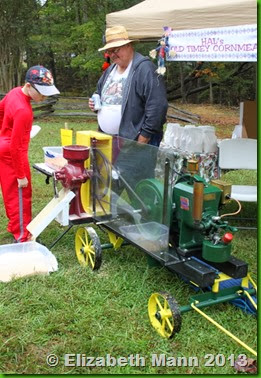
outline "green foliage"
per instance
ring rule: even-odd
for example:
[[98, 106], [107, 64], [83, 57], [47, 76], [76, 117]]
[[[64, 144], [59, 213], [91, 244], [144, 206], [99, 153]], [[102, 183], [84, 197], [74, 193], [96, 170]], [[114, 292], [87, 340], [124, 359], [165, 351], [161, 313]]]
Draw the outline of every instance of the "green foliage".
[[[79, 95], [91, 95], [102, 72], [103, 53], [97, 51], [103, 44], [102, 39], [106, 26], [106, 14], [125, 9], [137, 4], [141, 0], [49, 0], [44, 2], [39, 0], [0, 0], [0, 90], [4, 92], [10, 90], [13, 86], [22, 84], [24, 80], [24, 75], [27, 68], [32, 65], [41, 64], [49, 68], [53, 74], [57, 85], [63, 93], [73, 92]], [[238, 105], [240, 101], [256, 98], [256, 63], [223, 63], [203, 62], [196, 79], [193, 71], [199, 62], [166, 62], [167, 71], [165, 77], [171, 100], [181, 98], [185, 101], [195, 102], [208, 101], [210, 79], [213, 86], [213, 92], [214, 102], [229, 105]], [[151, 43], [136, 43], [136, 50], [147, 56], [150, 50], [155, 47], [156, 42]], [[183, 84], [181, 72], [181, 65], [184, 77], [192, 76], [192, 80]], [[196, 90], [201, 86], [205, 86], [204, 91], [190, 94], [191, 90]], [[239, 75], [234, 75], [235, 70], [239, 68]]]
[[72, 28], [72, 32], [70, 38], [72, 45], [73, 51], [77, 51], [73, 55], [71, 61], [71, 66], [79, 69], [79, 75], [81, 76], [87, 72], [96, 73], [100, 74], [101, 70], [101, 66], [103, 61], [102, 53], [98, 53], [97, 49], [97, 45], [101, 45], [102, 37], [102, 32], [97, 27], [99, 20], [96, 21], [90, 21], [82, 25], [77, 26]]
[[[19, 85], [21, 79], [23, 64], [22, 65], [28, 37], [30, 33], [30, 27], [39, 6], [39, 2], [34, 0], [25, 0], [22, 2], [18, 0], [12, 1], [4, 0], [0, 2], [0, 91], [6, 92], [16, 85]], [[31, 12], [27, 12], [29, 8]]]
[[[234, 105], [238, 105], [241, 101], [252, 100], [256, 99], [255, 86], [255, 79], [254, 75], [256, 67], [256, 63], [214, 63], [208, 62], [204, 64], [203, 74], [206, 71], [205, 80], [208, 81], [210, 77], [213, 83], [217, 83], [219, 86], [213, 87], [215, 103], [222, 103], [229, 106]], [[200, 100], [204, 102], [208, 95], [207, 90], [199, 95]]]
[[[80, 0], [76, 1], [70, 0], [48, 0], [41, 8], [31, 26], [31, 31], [26, 48], [27, 52], [27, 65], [41, 64], [46, 66], [51, 69], [55, 77], [57, 85], [61, 91], [75, 90], [78, 87], [79, 94], [87, 92], [89, 96], [94, 89], [98, 79], [102, 72], [101, 68], [103, 61], [103, 54], [98, 52], [98, 48], [102, 46], [102, 36], [105, 30], [105, 17], [107, 13], [128, 7], [137, 3], [139, 1], [129, 0], [106, 1], [96, 0]], [[68, 79], [73, 77], [73, 83]]]

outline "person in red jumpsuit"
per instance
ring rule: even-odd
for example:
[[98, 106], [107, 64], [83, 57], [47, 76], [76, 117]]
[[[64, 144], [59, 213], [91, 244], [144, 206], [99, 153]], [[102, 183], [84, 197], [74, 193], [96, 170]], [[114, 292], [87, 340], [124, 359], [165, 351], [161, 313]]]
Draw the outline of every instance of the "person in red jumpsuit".
[[13, 88], [0, 102], [0, 182], [6, 214], [9, 221], [7, 227], [7, 231], [12, 233], [16, 242], [25, 242], [30, 238], [30, 234], [25, 227], [30, 223], [32, 216], [31, 206], [32, 194], [31, 175], [28, 154], [31, 127], [32, 129], [33, 115], [31, 101], [40, 102], [44, 100], [46, 96], [52, 96], [60, 93], [55, 86], [51, 72], [43, 66], [33, 66], [27, 71], [24, 86]]

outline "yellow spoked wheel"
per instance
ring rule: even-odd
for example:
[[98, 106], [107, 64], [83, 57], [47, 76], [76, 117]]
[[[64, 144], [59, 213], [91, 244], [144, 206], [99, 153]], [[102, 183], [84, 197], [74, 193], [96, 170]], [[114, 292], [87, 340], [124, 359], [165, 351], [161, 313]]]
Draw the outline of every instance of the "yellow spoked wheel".
[[100, 268], [102, 260], [101, 244], [98, 236], [95, 230], [91, 227], [87, 227], [83, 228], [79, 228], [76, 233], [75, 240], [75, 245], [76, 255], [79, 262], [82, 266], [89, 266], [92, 270], [96, 270]]
[[174, 334], [180, 331], [181, 327], [181, 315], [178, 304], [172, 296], [165, 292], [161, 292], [159, 293], [153, 293], [150, 298], [148, 304], [148, 308], [149, 318], [152, 325], [161, 336], [165, 338], [173, 338]]

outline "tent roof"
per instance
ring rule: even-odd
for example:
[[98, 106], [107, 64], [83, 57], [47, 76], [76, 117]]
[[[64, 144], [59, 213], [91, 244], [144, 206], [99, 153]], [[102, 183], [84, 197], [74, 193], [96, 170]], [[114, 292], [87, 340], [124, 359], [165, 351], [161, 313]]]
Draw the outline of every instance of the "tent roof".
[[257, 4], [256, 0], [167, 0], [146, 0], [128, 9], [113, 13], [107, 14], [106, 19], [107, 28], [119, 24], [125, 26], [131, 39], [147, 40], [160, 38], [163, 33], [163, 26], [171, 27], [173, 31], [180, 30], [184, 30], [231, 26], [238, 25], [253, 24], [257, 24]]

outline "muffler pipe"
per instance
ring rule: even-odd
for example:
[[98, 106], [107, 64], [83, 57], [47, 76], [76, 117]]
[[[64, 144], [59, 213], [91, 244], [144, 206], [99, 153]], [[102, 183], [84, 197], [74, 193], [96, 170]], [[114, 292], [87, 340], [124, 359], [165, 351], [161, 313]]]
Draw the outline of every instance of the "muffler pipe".
[[193, 185], [193, 218], [196, 223], [199, 223], [202, 219], [203, 208], [204, 192], [204, 183], [202, 182], [197, 182], [195, 181]]

